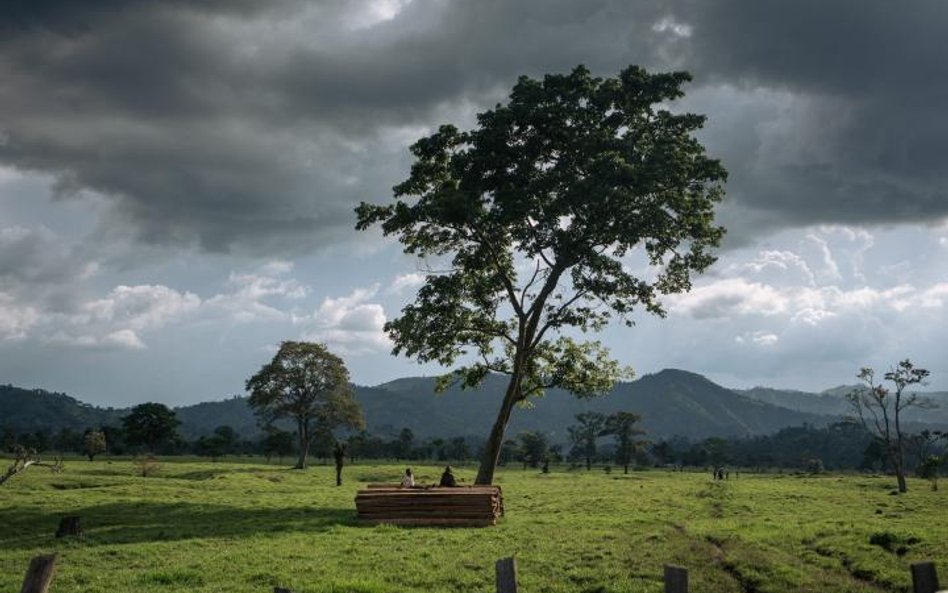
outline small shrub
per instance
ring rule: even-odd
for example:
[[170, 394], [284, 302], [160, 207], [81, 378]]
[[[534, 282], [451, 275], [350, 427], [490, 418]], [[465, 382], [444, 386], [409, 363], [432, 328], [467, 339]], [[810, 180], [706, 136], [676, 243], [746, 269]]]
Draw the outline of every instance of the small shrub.
[[909, 546], [919, 543], [921, 539], [913, 534], [903, 535], [899, 534], [887, 532], [876, 532], [870, 535], [869, 542], [872, 545], [878, 546], [901, 557], [905, 555], [908, 551]]
[[135, 459], [136, 473], [142, 477], [151, 477], [157, 474], [161, 468], [160, 464], [154, 456], [149, 455], [148, 457]]

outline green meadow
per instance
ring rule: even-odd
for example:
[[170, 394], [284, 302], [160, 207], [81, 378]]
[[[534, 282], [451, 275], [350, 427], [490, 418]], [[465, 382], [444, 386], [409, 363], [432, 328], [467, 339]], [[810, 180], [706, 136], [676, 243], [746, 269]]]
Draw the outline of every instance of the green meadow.
[[[316, 466], [302, 472], [254, 462], [162, 461], [157, 476], [139, 477], [131, 460], [87, 462], [73, 458], [61, 474], [34, 467], [0, 487], [0, 591], [17, 591], [31, 556], [57, 551], [60, 561], [51, 592], [271, 592], [276, 585], [303, 592], [493, 592], [495, 559], [513, 555], [517, 560], [521, 592], [662, 592], [662, 564], [674, 563], [691, 569], [691, 591], [827, 592], [910, 591], [909, 563], [934, 558], [943, 577], [948, 574], [948, 491], [932, 492], [926, 482], [912, 480], [908, 495], [892, 495], [894, 479], [880, 476], [741, 474], [726, 481], [712, 481], [710, 474], [645, 471], [628, 474], [556, 469], [549, 474], [502, 467], [497, 482], [504, 490], [506, 515], [496, 527], [470, 529], [369, 526], [357, 522], [353, 501], [356, 490], [367, 482], [396, 481], [405, 466], [357, 464], [346, 468], [343, 487], [335, 487], [332, 467]], [[60, 516], [80, 515], [85, 534], [82, 538], [54, 538]], [[421, 482], [435, 481], [440, 468], [413, 466]], [[462, 466], [456, 473], [470, 483], [475, 468]]]

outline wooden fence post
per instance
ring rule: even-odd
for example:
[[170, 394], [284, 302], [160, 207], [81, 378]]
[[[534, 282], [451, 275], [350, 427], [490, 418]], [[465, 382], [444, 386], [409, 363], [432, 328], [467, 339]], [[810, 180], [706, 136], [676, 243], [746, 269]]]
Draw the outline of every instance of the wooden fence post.
[[516, 564], [514, 557], [499, 559], [495, 564], [496, 576], [496, 589], [497, 593], [517, 593]]
[[56, 554], [34, 557], [31, 561], [23, 582], [21, 593], [47, 593], [55, 573], [56, 563]]
[[923, 562], [921, 563], [915, 563], [911, 564], [911, 569], [914, 593], [937, 593], [940, 587], [935, 566], [933, 562]]
[[55, 537], [60, 538], [66, 536], [82, 536], [82, 529], [80, 525], [80, 517], [76, 516], [67, 516], [61, 518], [59, 526]]
[[688, 593], [688, 572], [686, 568], [670, 565], [664, 565], [664, 571], [665, 593]]

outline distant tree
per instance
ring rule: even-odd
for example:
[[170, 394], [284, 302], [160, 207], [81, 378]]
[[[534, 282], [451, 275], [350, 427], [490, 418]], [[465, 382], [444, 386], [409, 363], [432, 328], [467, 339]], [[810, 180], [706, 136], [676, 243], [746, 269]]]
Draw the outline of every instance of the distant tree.
[[221, 449], [223, 455], [232, 454], [235, 452], [239, 438], [234, 428], [228, 425], [223, 425], [215, 428], [213, 435], [220, 443]]
[[317, 425], [314, 431], [314, 435], [311, 442], [310, 448], [310, 452], [321, 460], [327, 460], [332, 454], [337, 441], [330, 427]]
[[538, 467], [541, 462], [548, 457], [549, 449], [549, 444], [545, 434], [539, 432], [529, 431], [525, 431], [518, 434], [518, 439], [520, 443], [520, 459], [524, 464], [534, 468]]
[[664, 465], [673, 461], [675, 453], [671, 444], [671, 443], [665, 440], [661, 440], [651, 446], [651, 453], [659, 464]]
[[294, 447], [293, 436], [290, 432], [279, 429], [271, 425], [264, 426], [264, 436], [262, 442], [262, 448], [268, 463], [270, 462], [272, 456], [276, 455], [280, 464], [282, 462], [283, 457], [292, 453]]
[[67, 427], [62, 427], [54, 439], [54, 449], [60, 452], [79, 451], [82, 445], [82, 437], [71, 429]]
[[342, 473], [346, 452], [346, 444], [339, 442], [337, 442], [334, 448], [333, 453], [335, 463], [336, 477], [336, 486], [342, 486]]
[[636, 436], [644, 434], [643, 430], [637, 428], [636, 424], [641, 420], [641, 416], [630, 412], [620, 411], [607, 417], [599, 435], [606, 436], [611, 435], [615, 437], [617, 446], [615, 456], [616, 463], [623, 466], [625, 475], [628, 473], [629, 466], [637, 450], [646, 444], [646, 441], [634, 439]]
[[195, 452], [199, 455], [204, 456], [211, 457], [215, 462], [225, 454], [225, 445], [221, 438], [214, 435], [203, 435], [197, 439], [194, 445]]
[[128, 444], [133, 445], [144, 445], [150, 453], [154, 454], [159, 446], [176, 438], [177, 434], [176, 430], [180, 422], [173, 411], [163, 404], [150, 402], [137, 405], [122, 420]]
[[0, 438], [0, 446], [2, 450], [9, 453], [13, 453], [14, 449], [18, 443], [16, 432], [11, 427], [4, 427], [2, 438]]
[[412, 454], [414, 438], [414, 434], [411, 429], [406, 427], [401, 430], [399, 434], [398, 441], [400, 457], [403, 458], [411, 458]]
[[932, 451], [940, 440], [944, 438], [944, 433], [939, 430], [930, 430], [926, 429], [916, 434], [908, 435], [906, 444], [908, 449], [913, 453], [915, 460], [915, 465], [920, 466], [932, 455]]
[[605, 425], [606, 419], [604, 415], [596, 412], [583, 412], [575, 416], [577, 424], [568, 427], [567, 431], [572, 445], [572, 453], [585, 459], [587, 471], [591, 469], [592, 461], [596, 454], [596, 447], [597, 441]]
[[929, 480], [933, 491], [938, 491], [938, 473], [940, 468], [944, 461], [940, 456], [930, 455], [923, 460], [919, 465], [917, 469], [917, 475], [921, 478]]
[[106, 434], [101, 430], [88, 429], [83, 436], [83, 453], [88, 457], [90, 462], [93, 461], [96, 455], [106, 452], [107, 448]]
[[123, 429], [119, 427], [109, 426], [103, 426], [101, 429], [105, 436], [108, 449], [108, 452], [113, 455], [121, 455], [125, 453], [126, 441], [126, 435]]
[[516, 441], [512, 439], [505, 439], [503, 445], [499, 459], [499, 465], [505, 465], [511, 461], [516, 459], [519, 449], [519, 447]]
[[892, 389], [885, 387], [883, 382], [876, 382], [874, 369], [863, 367], [856, 376], [866, 385], [847, 394], [847, 399], [862, 425], [884, 444], [886, 457], [895, 471], [899, 493], [907, 492], [904, 455], [905, 439], [901, 423], [901, 415], [904, 410], [911, 407], [930, 407], [927, 401], [919, 399], [916, 393], [905, 393], [906, 389], [914, 385], [925, 384], [925, 379], [931, 374], [928, 370], [916, 367], [909, 359], [905, 359], [884, 375], [884, 382], [890, 382]]
[[823, 462], [820, 458], [810, 458], [805, 461], [804, 468], [808, 474], [822, 474], [825, 470]]
[[362, 428], [364, 424], [361, 410], [349, 383], [349, 374], [341, 358], [333, 354], [322, 344], [285, 341], [271, 361], [247, 381], [246, 388], [250, 393], [249, 404], [267, 423], [282, 418], [290, 418], [295, 421], [299, 440], [299, 456], [295, 469], [306, 469], [309, 448], [318, 428], [331, 430], [336, 427]]
[[714, 467], [720, 467], [732, 461], [732, 444], [728, 439], [719, 437], [711, 437], [704, 440], [702, 445], [707, 454], [707, 459]]
[[449, 459], [460, 461], [464, 461], [470, 456], [470, 452], [464, 437], [455, 437], [449, 440], [447, 455]]
[[[542, 81], [521, 76], [506, 104], [478, 115], [478, 128], [465, 133], [448, 124], [410, 147], [415, 159], [409, 179], [396, 187], [393, 205], [359, 205], [357, 228], [364, 230], [378, 224], [386, 235], [396, 235], [410, 255], [447, 260], [443, 271], [430, 271], [415, 300], [385, 326], [398, 353], [450, 367], [466, 355], [477, 361], [440, 381], [441, 390], [455, 382], [474, 388], [493, 372], [510, 378], [485, 446], [475, 483], [490, 485], [513, 408], [550, 388], [561, 388], [582, 397], [604, 394], [626, 373], [599, 342], [573, 340], [574, 333], [601, 330], [614, 315], [631, 325], [630, 315], [636, 307], [663, 316], [660, 295], [689, 290], [691, 274], [705, 270], [715, 259], [711, 253], [724, 233], [713, 221], [714, 206], [721, 200], [726, 172], [718, 161], [710, 159], [694, 134], [703, 126], [703, 116], [667, 111], [665, 104], [684, 95], [681, 88], [691, 77], [683, 72], [652, 74], [632, 65], [615, 78], [597, 79], [582, 65], [566, 75], [547, 75]], [[639, 246], [652, 264], [649, 275], [638, 278], [621, 258]]]

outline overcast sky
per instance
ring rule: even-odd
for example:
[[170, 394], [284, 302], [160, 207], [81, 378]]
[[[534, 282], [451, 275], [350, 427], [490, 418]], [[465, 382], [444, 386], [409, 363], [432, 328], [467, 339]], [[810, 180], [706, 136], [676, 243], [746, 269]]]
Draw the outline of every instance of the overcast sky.
[[121, 405], [151, 400], [182, 404], [242, 393], [244, 383], [285, 339], [319, 339], [344, 356], [357, 384], [375, 384], [400, 376], [440, 372], [393, 356], [381, 328], [412, 298], [421, 278], [418, 264], [377, 234], [355, 232], [353, 208], [359, 201], [386, 202], [411, 165], [407, 145], [446, 122], [468, 128], [477, 112], [502, 101], [518, 76], [562, 72], [584, 63], [598, 76], [614, 76], [625, 65], [692, 71], [695, 80], [675, 107], [708, 115], [701, 140], [731, 173], [718, 219], [730, 231], [718, 263], [687, 294], [668, 299], [669, 316], [661, 321], [638, 314], [636, 328], [611, 327], [601, 336], [621, 362], [644, 374], [672, 366], [698, 372], [728, 386], [766, 385], [818, 390], [853, 381], [859, 366], [886, 368], [905, 356], [932, 371], [932, 388], [948, 389], [948, 30], [948, 3], [938, 0], [773, 1], [431, 0], [24, 2], [0, 8], [0, 383], [59, 390], [96, 404]]

